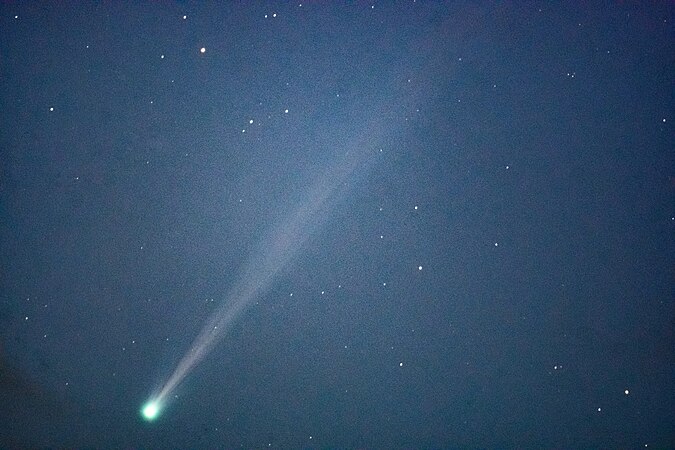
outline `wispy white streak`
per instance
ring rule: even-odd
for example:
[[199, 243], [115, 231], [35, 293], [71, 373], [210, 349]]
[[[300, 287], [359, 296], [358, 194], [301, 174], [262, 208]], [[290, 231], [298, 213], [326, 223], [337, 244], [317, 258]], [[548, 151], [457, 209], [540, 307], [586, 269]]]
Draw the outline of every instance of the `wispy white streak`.
[[356, 170], [360, 173], [370, 166], [375, 150], [367, 143], [371, 139], [360, 139], [328, 170], [316, 182], [310, 190], [306, 201], [292, 213], [278, 226], [272, 230], [249, 257], [237, 280], [228, 293], [222, 305], [209, 319], [195, 339], [190, 349], [180, 361], [174, 371], [151, 401], [162, 406], [176, 388], [213, 348], [220, 338], [224, 336], [234, 321], [253, 301], [270, 288], [275, 277], [300, 251], [304, 242], [321, 224], [320, 213], [329, 199], [352, 175]]

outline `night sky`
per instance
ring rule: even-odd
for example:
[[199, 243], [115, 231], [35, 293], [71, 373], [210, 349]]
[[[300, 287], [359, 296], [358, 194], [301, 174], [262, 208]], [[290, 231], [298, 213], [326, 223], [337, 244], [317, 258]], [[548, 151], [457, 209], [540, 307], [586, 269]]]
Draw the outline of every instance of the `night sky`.
[[[334, 2], [13, 2], [0, 5], [0, 448], [623, 448], [675, 448], [674, 260], [675, 196], [674, 107], [675, 79], [675, 5], [671, 2]], [[213, 337], [203, 355], [168, 394], [155, 421], [145, 421], [140, 408], [163, 387], [182, 360], [196, 354], [203, 335]]]

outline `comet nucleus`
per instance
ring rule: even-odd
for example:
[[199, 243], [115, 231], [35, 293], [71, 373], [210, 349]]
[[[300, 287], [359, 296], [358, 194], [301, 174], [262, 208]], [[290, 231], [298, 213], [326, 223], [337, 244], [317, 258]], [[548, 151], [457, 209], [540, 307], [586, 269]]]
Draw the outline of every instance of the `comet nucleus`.
[[157, 402], [151, 401], [143, 406], [141, 412], [144, 419], [148, 421], [153, 421], [159, 414], [159, 406]]

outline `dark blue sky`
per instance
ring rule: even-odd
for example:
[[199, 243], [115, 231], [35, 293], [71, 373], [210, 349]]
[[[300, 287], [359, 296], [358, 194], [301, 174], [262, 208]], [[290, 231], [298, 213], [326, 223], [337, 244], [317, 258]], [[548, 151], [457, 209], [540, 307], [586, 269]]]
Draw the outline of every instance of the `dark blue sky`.
[[[675, 448], [673, 262], [675, 225], [673, 127], [675, 9], [671, 2], [585, 5], [544, 2], [299, 2], [179, 3], [152, 2], [4, 3], [0, 14], [0, 448]], [[204, 359], [186, 375], [155, 422], [144, 422], [138, 409], [166, 381], [210, 318], [242, 300], [231, 290], [255, 290]]]

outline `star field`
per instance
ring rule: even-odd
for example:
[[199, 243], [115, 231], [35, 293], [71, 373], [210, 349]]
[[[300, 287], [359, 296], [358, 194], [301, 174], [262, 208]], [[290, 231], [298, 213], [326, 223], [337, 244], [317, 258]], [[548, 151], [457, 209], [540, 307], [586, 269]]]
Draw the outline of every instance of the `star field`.
[[[400, 1], [396, 2], [90, 3], [67, 4], [11, 3], [0, 5], [0, 123], [0, 448], [669, 448], [675, 446], [673, 391], [673, 229], [675, 225], [673, 127], [674, 8], [670, 3], [601, 5]], [[230, 324], [212, 350], [172, 393], [167, 405], [143, 404], [174, 369], [204, 325], [228, 303], [233, 285], [265, 285]]]

